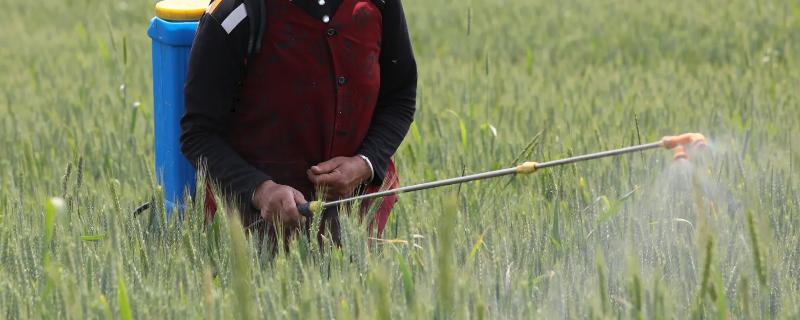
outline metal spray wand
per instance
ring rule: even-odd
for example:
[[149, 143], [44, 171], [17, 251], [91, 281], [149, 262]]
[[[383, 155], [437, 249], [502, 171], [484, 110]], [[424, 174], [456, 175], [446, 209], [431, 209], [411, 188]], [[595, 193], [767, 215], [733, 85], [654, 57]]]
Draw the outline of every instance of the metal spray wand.
[[480, 173], [397, 188], [328, 202], [314, 201], [298, 205], [298, 209], [303, 216], [310, 217], [316, 212], [320, 212], [324, 209], [352, 202], [378, 198], [403, 193], [428, 189], [509, 175], [530, 174], [542, 169], [591, 160], [658, 148], [674, 150], [674, 159], [686, 159], [685, 146], [701, 148], [706, 147], [706, 139], [702, 134], [694, 133], [687, 133], [675, 136], [667, 136], [656, 142], [606, 151], [583, 155], [540, 163], [536, 162], [525, 162], [515, 167]]

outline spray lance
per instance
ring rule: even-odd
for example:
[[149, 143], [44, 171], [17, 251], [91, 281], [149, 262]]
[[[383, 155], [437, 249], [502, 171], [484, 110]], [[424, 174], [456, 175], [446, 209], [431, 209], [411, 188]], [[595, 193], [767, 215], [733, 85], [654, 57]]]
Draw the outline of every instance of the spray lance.
[[473, 181], [493, 178], [510, 175], [530, 174], [542, 169], [591, 160], [658, 148], [664, 148], [673, 151], [673, 160], [689, 159], [686, 151], [686, 147], [702, 149], [707, 146], [705, 137], [698, 133], [687, 133], [675, 136], [665, 136], [660, 141], [617, 149], [583, 155], [540, 163], [536, 162], [526, 162], [514, 167], [464, 176], [402, 187], [328, 202], [314, 201], [298, 205], [298, 209], [301, 214], [309, 219], [316, 212], [320, 212], [325, 209], [357, 201], [372, 199], [403, 193], [429, 189]]

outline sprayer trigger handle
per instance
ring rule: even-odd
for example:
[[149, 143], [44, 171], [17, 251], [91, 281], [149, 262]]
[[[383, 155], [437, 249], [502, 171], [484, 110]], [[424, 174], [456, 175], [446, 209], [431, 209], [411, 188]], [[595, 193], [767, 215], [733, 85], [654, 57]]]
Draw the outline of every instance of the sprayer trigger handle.
[[310, 208], [310, 203], [306, 203], [298, 204], [297, 207], [298, 210], [301, 215], [307, 218], [311, 218], [313, 215], [313, 213]]
[[313, 217], [313, 213], [325, 208], [325, 204], [321, 201], [311, 201], [306, 203], [300, 204], [297, 205], [297, 209], [302, 216], [309, 218]]

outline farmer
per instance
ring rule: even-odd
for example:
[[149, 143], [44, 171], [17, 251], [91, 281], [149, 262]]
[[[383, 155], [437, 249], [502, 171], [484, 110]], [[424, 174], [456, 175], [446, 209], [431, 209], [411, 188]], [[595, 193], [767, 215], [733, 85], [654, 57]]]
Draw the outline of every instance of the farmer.
[[[415, 111], [417, 71], [403, 10], [400, 0], [217, 0], [211, 3], [199, 24], [190, 57], [185, 92], [185, 113], [181, 121], [181, 141], [183, 154], [197, 166], [204, 164], [209, 176], [239, 208], [246, 226], [261, 218], [273, 225], [294, 226], [308, 225], [296, 206], [321, 197], [326, 201], [398, 186], [397, 172], [391, 159], [407, 132]], [[388, 197], [379, 204], [370, 228], [381, 235], [396, 198]], [[323, 230], [329, 230], [338, 244], [338, 211], [333, 207], [323, 213]], [[216, 205], [211, 196], [206, 198], [206, 219], [214, 216]]]

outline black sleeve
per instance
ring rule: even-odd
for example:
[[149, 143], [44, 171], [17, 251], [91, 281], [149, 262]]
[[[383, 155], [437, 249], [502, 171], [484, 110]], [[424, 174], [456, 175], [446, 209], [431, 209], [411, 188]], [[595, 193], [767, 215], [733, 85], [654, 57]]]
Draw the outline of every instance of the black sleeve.
[[253, 191], [263, 182], [270, 179], [266, 174], [251, 166], [232, 149], [225, 139], [229, 119], [236, 106], [244, 73], [244, 55], [239, 51], [243, 50], [230, 44], [236, 42], [237, 32], [228, 34], [213, 15], [207, 14], [201, 18], [190, 54], [187, 78], [185, 86], [185, 112], [181, 120], [181, 148], [183, 153], [196, 167], [204, 162], [210, 178], [218, 183], [223, 190], [241, 204], [250, 204]]
[[403, 8], [400, 0], [386, 1], [386, 6], [383, 12], [383, 25], [380, 64], [381, 85], [376, 107], [368, 133], [358, 153], [369, 158], [374, 168], [374, 178], [372, 182], [378, 184], [382, 183], [391, 158], [403, 140], [413, 120], [415, 110], [417, 78], [417, 69]]

